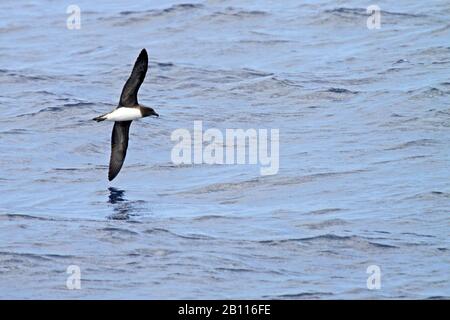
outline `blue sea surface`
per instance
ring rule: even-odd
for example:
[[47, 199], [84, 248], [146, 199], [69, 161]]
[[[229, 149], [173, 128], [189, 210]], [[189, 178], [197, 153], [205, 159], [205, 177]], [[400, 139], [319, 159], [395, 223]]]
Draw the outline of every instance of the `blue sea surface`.
[[[367, 2], [322, 0], [250, 1], [95, 1], [76, 0], [81, 12], [81, 29], [67, 29], [68, 3], [57, 1], [2, 1], [0, 10], [0, 299], [395, 299], [450, 299], [449, 213], [450, 203], [450, 1], [376, 1], [381, 10], [380, 30], [367, 28]], [[204, 128], [280, 129], [280, 168], [278, 174], [262, 177], [259, 165], [176, 165], [171, 161], [172, 131], [183, 128], [193, 131], [194, 121], [202, 121]], [[139, 93], [139, 102], [153, 107], [161, 116], [132, 122], [127, 158], [120, 174], [112, 183], [107, 178], [112, 123], [90, 120], [113, 109], [140, 49], [147, 48], [150, 60], [148, 73]], [[80, 266], [81, 290], [68, 290], [68, 266]], [[367, 267], [379, 266], [381, 289], [369, 290]]]

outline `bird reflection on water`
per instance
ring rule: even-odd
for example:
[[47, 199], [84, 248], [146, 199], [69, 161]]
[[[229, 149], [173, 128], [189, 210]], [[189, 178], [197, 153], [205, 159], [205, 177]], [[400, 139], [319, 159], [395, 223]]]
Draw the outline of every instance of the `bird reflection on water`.
[[108, 202], [112, 204], [116, 204], [127, 200], [124, 198], [125, 191], [123, 190], [117, 189], [113, 187], [111, 187], [107, 189], [110, 191], [109, 200]]
[[125, 191], [112, 187], [108, 188], [110, 193], [108, 203], [112, 204], [114, 213], [108, 217], [109, 219], [118, 220], [127, 220], [129, 219], [131, 208], [132, 210], [131, 204], [125, 197]]

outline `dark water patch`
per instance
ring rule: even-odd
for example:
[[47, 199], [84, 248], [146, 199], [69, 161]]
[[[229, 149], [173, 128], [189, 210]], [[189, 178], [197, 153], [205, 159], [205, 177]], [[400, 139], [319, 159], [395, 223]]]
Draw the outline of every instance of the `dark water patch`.
[[428, 97], [443, 96], [450, 92], [448, 92], [438, 89], [440, 88], [430, 87], [421, 93], [421, 95]]
[[350, 236], [340, 236], [332, 234], [327, 234], [323, 235], [320, 235], [312, 237], [298, 238], [279, 239], [277, 240], [262, 240], [258, 241], [259, 243], [264, 244], [277, 244], [294, 242], [308, 242], [318, 240], [328, 240], [333, 241], [340, 240], [338, 241], [345, 240], [350, 240], [353, 238]]
[[83, 169], [77, 168], [54, 168], [51, 170], [56, 171], [78, 171]]
[[64, 108], [62, 107], [47, 107], [45, 108], [44, 108], [40, 110], [36, 113], [35, 114], [39, 113], [52, 112], [57, 112], [64, 111]]
[[277, 245], [287, 243], [312, 243], [320, 241], [331, 242], [331, 243], [336, 242], [350, 242], [348, 246], [352, 246], [351, 243], [352, 241], [355, 244], [359, 242], [378, 248], [389, 249], [398, 248], [397, 246], [386, 244], [370, 241], [371, 239], [358, 236], [345, 236], [333, 234], [324, 234], [310, 237], [298, 238], [281, 239], [275, 240], [263, 240], [257, 241], [262, 244]]
[[52, 96], [57, 96], [57, 94], [55, 94], [55, 93], [44, 90], [39, 90], [32, 93], [35, 94], [40, 94]]
[[265, 11], [259, 10], [244, 10], [233, 7], [227, 7], [226, 9], [221, 11], [217, 11], [210, 15], [213, 17], [219, 17], [221, 16], [239, 18], [256, 18], [269, 15], [269, 13]]
[[446, 64], [450, 63], [450, 60], [446, 60], [442, 61], [433, 61], [432, 64], [435, 65], [439, 65]]
[[328, 9], [324, 11], [326, 13], [337, 14], [341, 15], [342, 14], [360, 16], [369, 16], [369, 15], [366, 10], [367, 9], [359, 8], [352, 8], [338, 7], [340, 8]]
[[315, 210], [311, 211], [305, 213], [307, 214], [316, 215], [321, 215], [331, 213], [339, 212], [344, 210], [340, 208], [326, 208], [324, 209]]
[[168, 230], [167, 229], [155, 227], [156, 228], [149, 229], [144, 231], [144, 232], [149, 234], [160, 233], [164, 233], [176, 235], [177, 234], [175, 234]]
[[320, 222], [315, 223], [303, 224], [302, 225], [307, 228], [313, 230], [319, 230], [335, 226], [344, 225], [348, 224], [348, 222], [344, 220], [340, 219], [330, 219], [332, 220], [328, 220]]
[[277, 77], [272, 77], [271, 79], [275, 81], [279, 84], [283, 86], [292, 87], [303, 88], [304, 86], [294, 81], [286, 79], [280, 79]]
[[135, 252], [126, 254], [126, 256], [131, 257], [139, 257], [142, 255], [139, 253], [133, 253]]
[[395, 248], [400, 248], [397, 246], [391, 245], [382, 243], [374, 242], [369, 241], [368, 243], [373, 246], [381, 248], [390, 248], [388, 249]]
[[301, 238], [298, 240], [302, 241], [306, 241], [325, 240], [330, 240], [334, 241], [339, 240], [349, 240], [353, 238], [353, 236], [341, 236], [333, 234], [323, 234], [325, 235], [321, 235], [310, 237]]
[[450, 197], [450, 193], [447, 193], [439, 191], [431, 191], [431, 194], [434, 195], [439, 196]]
[[391, 233], [387, 231], [376, 230], [372, 232], [375, 232], [373, 233], [387, 234], [391, 234]]
[[[230, 219], [234, 220], [236, 218], [234, 217], [218, 215], [203, 215], [205, 216], [201, 216], [193, 218], [194, 221], [200, 221], [217, 220]], [[240, 218], [239, 216], [238, 218]]]
[[49, 221], [53, 221], [54, 219], [46, 217], [35, 216], [26, 214], [0, 214], [0, 220], [4, 220], [3, 219], [16, 221], [19, 220], [30, 220]]
[[184, 239], [195, 240], [212, 240], [216, 238], [202, 234], [190, 234], [182, 235], [174, 233], [171, 233], [179, 237]]
[[52, 107], [47, 107], [40, 110], [36, 112], [22, 114], [15, 116], [18, 118], [26, 117], [30, 116], [33, 117], [43, 113], [52, 113], [61, 112], [65, 110], [65, 108], [63, 107], [56, 106]]
[[0, 251], [0, 257], [5, 256], [10, 256], [19, 259], [27, 259], [39, 261], [49, 261], [53, 260], [45, 255], [44, 255], [29, 253], [9, 252], [4, 251]]
[[169, 68], [174, 66], [175, 65], [171, 62], [156, 62], [155, 64], [159, 67], [165, 69]]
[[75, 256], [74, 255], [60, 254], [46, 254], [43, 256], [53, 259], [68, 259], [75, 258]]
[[176, 4], [166, 8], [162, 9], [154, 9], [139, 11], [134, 11], [130, 10], [122, 11], [119, 14], [123, 16], [135, 15], [140, 14], [149, 14], [157, 16], [169, 13], [178, 12], [182, 12], [195, 9], [199, 9], [205, 7], [201, 4], [195, 4], [185, 3], [183, 4]]
[[414, 140], [399, 144], [395, 146], [389, 148], [383, 149], [386, 150], [399, 150], [408, 148], [413, 147], [425, 147], [432, 146], [438, 143], [438, 141], [431, 139], [416, 139], [418, 140]]
[[130, 220], [125, 222], [128, 224], [135, 224], [139, 225], [144, 223], [143, 222], [138, 220]]
[[394, 64], [400, 64], [406, 63], [410, 62], [406, 59], [401, 59], [397, 60]]
[[[138, 14], [142, 13], [142, 11], [134, 11], [126, 10], [128, 11], [123, 11], [119, 12], [119, 14], [124, 16]], [[150, 11], [145, 11], [148, 12]]]
[[228, 272], [245, 273], [250, 272], [252, 273], [256, 271], [252, 269], [240, 268], [231, 268], [223, 267], [219, 267], [214, 269], [215, 271], [224, 272]]
[[435, 236], [423, 234], [421, 234], [410, 232], [404, 232], [400, 234], [406, 235], [410, 235], [420, 237], [431, 238], [435, 238]]
[[128, 235], [138, 235], [140, 234], [136, 232], [128, 229], [115, 227], [104, 227], [106, 228], [97, 229], [100, 231], [111, 232], [109, 233]]
[[128, 221], [130, 219], [130, 215], [127, 214], [126, 210], [124, 210], [121, 212], [112, 214], [107, 217], [108, 220], [123, 221]]
[[15, 72], [11, 72], [7, 74], [7, 75], [17, 80], [22, 81], [39, 81], [50, 80], [53, 78], [48, 76], [34, 75], [30, 75], [20, 74]]
[[[289, 299], [304, 299], [319, 298], [325, 296], [332, 296], [333, 294], [334, 293], [326, 292], [303, 292], [301, 293], [291, 293], [276, 295], [274, 299], [279, 298], [284, 299], [282, 298]], [[263, 298], [269, 298], [269, 296], [263, 296]]]
[[414, 95], [412, 97], [413, 99], [428, 98], [438, 97], [448, 95], [450, 91], [444, 90], [434, 87], [427, 87], [425, 88], [421, 88], [417, 89], [409, 90], [406, 92], [410, 95]]
[[[367, 17], [371, 15], [373, 13], [367, 13], [367, 10], [364, 8], [352, 8], [340, 7], [338, 8], [325, 10], [325, 13], [329, 13], [338, 15], [353, 16], [363, 16]], [[385, 15], [402, 17], [417, 18], [423, 17], [427, 17], [426, 15], [422, 14], [415, 14], [399, 12], [388, 11], [384, 10], [380, 10], [381, 15]]]
[[379, 161], [372, 162], [372, 164], [378, 165], [381, 164], [386, 164], [398, 162], [402, 162], [406, 161], [419, 159], [430, 158], [430, 156], [423, 155], [419, 155], [417, 156], [412, 156], [404, 157], [396, 159]]
[[6, 131], [0, 132], [0, 135], [15, 135], [26, 134], [31, 133], [27, 130], [25, 129], [21, 129], [19, 128], [17, 129], [11, 129]]
[[183, 3], [181, 4], [172, 5], [171, 7], [163, 9], [163, 12], [167, 12], [165, 13], [176, 11], [182, 11], [195, 9], [199, 9], [204, 7], [204, 5], [200, 4]]
[[358, 92], [357, 91], [353, 91], [343, 88], [333, 88], [335, 87], [328, 89], [327, 92], [342, 94], [358, 94]]
[[404, 70], [403, 68], [395, 67], [390, 67], [392, 68], [387, 68], [386, 70], [379, 73], [380, 74], [390, 73], [394, 72], [398, 72]]
[[93, 106], [96, 104], [89, 102], [78, 102], [74, 103], [67, 103], [62, 106], [69, 107], [80, 107], [89, 106]]
[[272, 76], [273, 74], [273, 73], [256, 70], [248, 68], [244, 68], [242, 69], [246, 76], [257, 77], [263, 77]]
[[182, 235], [163, 228], [152, 228], [154, 229], [149, 229], [144, 231], [144, 233], [152, 234], [155, 233], [165, 233], [179, 238], [193, 240], [210, 240], [214, 239], [213, 237], [201, 234], [194, 234]]

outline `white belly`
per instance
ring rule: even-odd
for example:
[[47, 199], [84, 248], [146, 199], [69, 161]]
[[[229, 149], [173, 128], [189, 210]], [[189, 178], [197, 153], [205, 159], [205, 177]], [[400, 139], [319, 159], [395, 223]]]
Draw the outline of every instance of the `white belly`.
[[142, 116], [140, 110], [136, 108], [131, 108], [121, 107], [106, 115], [106, 120], [113, 121], [129, 121], [138, 119], [143, 117]]

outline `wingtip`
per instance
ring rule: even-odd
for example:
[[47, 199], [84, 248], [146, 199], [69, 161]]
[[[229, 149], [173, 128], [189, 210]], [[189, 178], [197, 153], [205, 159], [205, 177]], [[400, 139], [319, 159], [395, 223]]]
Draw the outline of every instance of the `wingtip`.
[[145, 48], [143, 48], [140, 53], [137, 59], [137, 61], [146, 61], [144, 62], [148, 63], [148, 54]]

